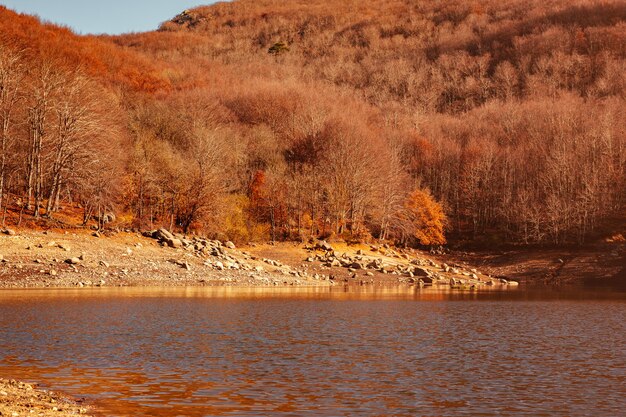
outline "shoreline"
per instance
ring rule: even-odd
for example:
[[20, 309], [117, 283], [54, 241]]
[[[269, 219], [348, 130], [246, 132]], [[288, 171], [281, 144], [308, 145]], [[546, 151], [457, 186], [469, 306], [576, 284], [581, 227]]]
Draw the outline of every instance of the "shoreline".
[[454, 252], [448, 256], [455, 262], [469, 263], [478, 267], [487, 273], [499, 276], [505, 276], [522, 284], [541, 286], [581, 285], [593, 287], [611, 286], [626, 287], [626, 243], [603, 243], [592, 246], [580, 248], [515, 249], [507, 250]]
[[599, 284], [625, 273], [626, 245], [606, 245], [596, 250], [562, 250], [490, 252], [454, 252], [447, 254], [432, 254], [418, 250], [393, 248], [386, 245], [351, 245], [319, 241], [312, 244], [281, 243], [273, 244], [253, 244], [240, 248], [231, 243], [177, 235], [163, 236], [154, 231], [149, 236], [128, 232], [111, 232], [97, 233], [83, 229], [59, 230], [38, 231], [26, 230], [0, 236], [0, 289], [114, 287], [327, 287], [342, 285], [383, 286], [403, 284], [422, 286], [438, 286], [463, 289], [486, 287], [514, 286], [518, 284], [541, 285], [575, 284], [594, 277]]
[[405, 284], [421, 286], [448, 286], [452, 288], [475, 288], [481, 286], [512, 286], [518, 283], [484, 273], [464, 263], [447, 264], [422, 251], [398, 249], [384, 245], [362, 245], [331, 244], [321, 241], [311, 244], [280, 243], [276, 244], [253, 244], [239, 249], [232, 243], [178, 235], [150, 237], [136, 233], [124, 232], [102, 234], [85, 230], [71, 231], [25, 231], [0, 237], [0, 288], [153, 287], [216, 287], [225, 286], [248, 287], [328, 287], [345, 284], [368, 285], [390, 285]]
[[84, 403], [84, 400], [72, 397], [63, 393], [38, 388], [37, 383], [31, 383], [9, 379], [0, 378], [0, 416], [18, 417], [32, 415], [48, 417], [66, 417], [78, 415], [82, 415], [86, 417], [93, 417], [92, 413], [94, 410], [92, 406]]

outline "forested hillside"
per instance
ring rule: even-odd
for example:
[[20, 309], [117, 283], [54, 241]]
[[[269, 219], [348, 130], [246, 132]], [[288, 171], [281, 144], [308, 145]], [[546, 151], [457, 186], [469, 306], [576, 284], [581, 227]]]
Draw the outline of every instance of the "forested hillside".
[[241, 0], [184, 11], [153, 32], [111, 37], [79, 37], [66, 30], [0, 8], [0, 119], [1, 123], [0, 200], [3, 211], [53, 218], [66, 204], [81, 205], [87, 218], [113, 210], [122, 226], [143, 229], [163, 226], [242, 241], [336, 236], [349, 240], [376, 238], [429, 245], [452, 240], [532, 244], [579, 244], [622, 230], [626, 199], [626, 3], [622, 1], [517, 0], [449, 1], [376, 0], [361, 2]]

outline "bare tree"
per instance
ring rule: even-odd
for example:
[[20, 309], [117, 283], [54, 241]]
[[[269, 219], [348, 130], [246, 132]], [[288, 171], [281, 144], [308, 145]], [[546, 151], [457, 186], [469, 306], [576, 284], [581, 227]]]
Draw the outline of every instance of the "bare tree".
[[22, 60], [22, 54], [7, 47], [0, 45], [0, 210], [2, 209], [5, 197], [5, 187], [7, 160], [12, 140], [12, 131], [15, 120], [15, 115], [16, 107], [21, 97], [20, 92], [21, 83], [24, 76]]
[[49, 132], [48, 118], [52, 105], [53, 97], [60, 85], [60, 81], [57, 70], [51, 62], [43, 62], [36, 70], [32, 77], [30, 90], [28, 94], [28, 111], [29, 133], [30, 140], [27, 163], [27, 189], [26, 196], [28, 209], [32, 209], [35, 217], [39, 217], [44, 195], [43, 183], [44, 171], [43, 159], [44, 143], [48, 138]]

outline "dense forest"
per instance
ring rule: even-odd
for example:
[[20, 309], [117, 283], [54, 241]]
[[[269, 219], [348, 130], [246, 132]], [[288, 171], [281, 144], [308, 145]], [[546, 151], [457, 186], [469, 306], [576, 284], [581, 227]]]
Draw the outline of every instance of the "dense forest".
[[153, 32], [113, 36], [77, 36], [70, 31], [0, 7], [0, 205], [3, 223], [9, 213], [54, 219], [67, 205], [83, 208], [85, 222], [115, 213], [118, 226], [142, 230], [163, 227], [239, 241], [306, 239], [310, 237], [341, 238], [348, 241], [382, 239], [408, 244], [439, 245], [448, 241], [500, 244], [582, 244], [611, 229], [626, 210], [626, 5], [623, 1], [565, 0], [433, 0], [311, 1], [239, 0], [184, 11]]

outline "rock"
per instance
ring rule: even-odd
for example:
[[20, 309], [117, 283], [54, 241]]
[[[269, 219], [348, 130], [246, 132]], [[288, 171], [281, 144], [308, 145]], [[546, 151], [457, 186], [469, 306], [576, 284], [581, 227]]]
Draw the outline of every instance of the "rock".
[[315, 248], [318, 249], [328, 252], [334, 251], [333, 247], [328, 243], [325, 241], [318, 241], [316, 244]]
[[351, 264], [351, 268], [357, 270], [363, 269], [363, 265], [357, 262], [355, 262]]
[[372, 261], [367, 264], [367, 268], [372, 269], [378, 269], [380, 268], [382, 263], [380, 263], [382, 262], [378, 259]]
[[341, 266], [341, 262], [339, 260], [335, 259], [333, 259], [329, 264], [328, 266], [333, 267], [339, 267]]
[[168, 240], [166, 241], [167, 245], [172, 248], [179, 248], [183, 247], [183, 244], [181, 240], [177, 238], [172, 238], [174, 239]]
[[175, 239], [174, 235], [164, 228], [161, 228], [157, 230], [153, 232], [152, 231], [152, 236], [154, 239], [168, 241]]
[[108, 262], [101, 260], [99, 263], [99, 265], [106, 267], [104, 268], [109, 268], [109, 266], [110, 266]]
[[418, 277], [426, 277], [430, 276], [430, 272], [426, 269], [419, 267], [415, 267], [413, 271], [413, 274]]
[[234, 243], [230, 241], [228, 241], [224, 243], [224, 246], [229, 249], [236, 249], [236, 247]]
[[216, 263], [215, 261], [214, 267], [219, 270], [224, 270], [224, 266], [222, 262], [218, 261]]
[[71, 265], [75, 265], [80, 263], [82, 261], [77, 257], [71, 257], [73, 258], [66, 259], [65, 262], [66, 263]]
[[98, 231], [94, 231], [91, 235], [94, 237], [98, 237], [97, 238], [101, 237], [100, 233]]
[[14, 230], [7, 228], [6, 227], [3, 231], [3, 233], [7, 235], [12, 236], [16, 235], [16, 232]]
[[57, 271], [53, 269], [54, 270], [50, 270], [49, 272], [49, 275], [54, 276], [55, 276], [57, 275]]
[[427, 276], [419, 278], [419, 280], [420, 280], [425, 284], [431, 285], [434, 284], [434, 278]]

